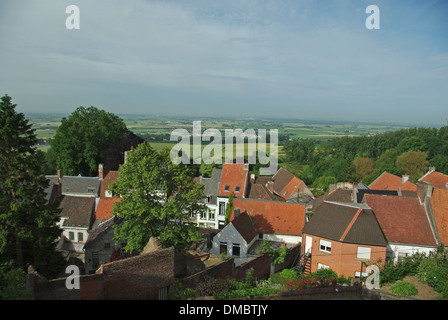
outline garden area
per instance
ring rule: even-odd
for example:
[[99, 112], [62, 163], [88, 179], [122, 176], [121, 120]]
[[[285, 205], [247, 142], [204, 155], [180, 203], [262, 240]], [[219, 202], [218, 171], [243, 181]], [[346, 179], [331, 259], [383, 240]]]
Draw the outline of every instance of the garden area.
[[[208, 281], [201, 282], [196, 288], [184, 288], [178, 283], [175, 290], [170, 295], [170, 299], [210, 299], [221, 300], [254, 299], [258, 298], [267, 299], [280, 299], [287, 296], [293, 297], [297, 291], [310, 289], [336, 287], [347, 287], [351, 285], [352, 279], [336, 274], [332, 269], [320, 269], [315, 272], [299, 276], [294, 269], [284, 269], [280, 272], [272, 274], [268, 279], [255, 279], [253, 269], [249, 269], [244, 280], [231, 279]], [[390, 260], [384, 262], [378, 260], [375, 264], [380, 268], [380, 287], [379, 291], [398, 296], [402, 296], [424, 300], [448, 300], [448, 254], [443, 245], [430, 255], [418, 254], [402, 258], [397, 262]], [[316, 290], [309, 290], [309, 292], [316, 292]]]

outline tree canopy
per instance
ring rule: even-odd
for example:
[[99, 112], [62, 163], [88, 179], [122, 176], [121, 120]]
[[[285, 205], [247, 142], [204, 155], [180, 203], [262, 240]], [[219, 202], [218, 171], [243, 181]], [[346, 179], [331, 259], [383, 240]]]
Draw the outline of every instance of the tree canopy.
[[16, 105], [12, 103], [12, 98], [6, 95], [1, 98], [0, 107], [0, 266], [1, 272], [14, 268], [23, 268], [30, 263], [46, 276], [54, 276], [60, 263], [62, 258], [54, 249], [56, 239], [60, 235], [60, 231], [56, 224], [59, 218], [59, 210], [54, 206], [49, 204], [46, 198], [46, 190], [50, 184], [43, 174], [42, 164], [45, 156], [35, 148], [36, 140], [35, 130], [23, 114], [15, 111]]
[[125, 251], [132, 253], [140, 252], [151, 237], [159, 237], [164, 247], [174, 246], [177, 250], [188, 247], [192, 241], [199, 240], [196, 226], [187, 222], [190, 218], [190, 214], [196, 214], [207, 208], [199, 202], [203, 199], [203, 186], [194, 181], [194, 171], [189, 167], [183, 164], [172, 164], [170, 157], [170, 152], [167, 148], [159, 153], [151, 147], [149, 143], [145, 142], [128, 154], [126, 163], [119, 168], [119, 177], [113, 184], [111, 189], [114, 194], [122, 196], [123, 200], [114, 205], [113, 212], [124, 221], [114, 228], [116, 239], [126, 241]]
[[429, 166], [433, 166], [441, 173], [448, 174], [448, 126], [437, 128], [409, 128], [371, 136], [338, 137], [328, 141], [320, 142], [314, 142], [310, 140], [287, 141], [283, 149], [284, 155], [283, 163], [298, 163], [302, 167], [294, 173], [299, 177], [305, 179], [316, 187], [321, 188], [323, 183], [331, 181], [345, 181], [370, 183], [385, 171], [397, 175], [409, 174], [413, 182], [422, 176], [427, 170]]
[[53, 158], [57, 169], [61, 169], [63, 174], [68, 175], [96, 176], [99, 164], [104, 162], [103, 152], [124, 138], [129, 133], [124, 122], [121, 118], [115, 115], [92, 106], [87, 108], [83, 107], [79, 107], [67, 118], [63, 118], [52, 142], [48, 157]]

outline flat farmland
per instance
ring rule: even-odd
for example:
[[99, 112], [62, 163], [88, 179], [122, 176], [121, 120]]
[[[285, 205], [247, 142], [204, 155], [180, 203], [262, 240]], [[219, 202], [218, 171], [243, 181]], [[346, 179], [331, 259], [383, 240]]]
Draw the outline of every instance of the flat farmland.
[[[265, 130], [269, 134], [270, 130], [277, 130], [279, 139], [279, 156], [282, 156], [282, 145], [289, 140], [304, 139], [311, 139], [317, 141], [331, 140], [336, 137], [366, 135], [374, 135], [409, 127], [401, 125], [358, 123], [327, 122], [319, 121], [286, 119], [246, 118], [219, 118], [171, 117], [164, 116], [116, 114], [122, 118], [129, 129], [147, 141], [157, 150], [161, 150], [166, 147], [171, 148], [178, 142], [170, 142], [170, 136], [174, 129], [185, 129], [192, 135], [193, 121], [200, 121], [200, 128], [201, 134], [208, 129], [218, 129], [224, 138], [226, 130], [240, 129], [244, 131], [252, 128], [257, 135], [260, 130]], [[36, 130], [37, 137], [43, 140], [41, 147], [44, 151], [48, 149], [47, 144], [54, 136], [62, 118], [69, 115], [57, 114], [29, 114], [28, 117]], [[210, 143], [207, 141], [202, 141], [202, 149]], [[247, 156], [248, 147], [246, 142], [243, 149]], [[235, 152], [243, 146], [234, 146]], [[223, 146], [223, 157], [224, 155], [224, 144]], [[267, 147], [269, 152], [269, 143]]]

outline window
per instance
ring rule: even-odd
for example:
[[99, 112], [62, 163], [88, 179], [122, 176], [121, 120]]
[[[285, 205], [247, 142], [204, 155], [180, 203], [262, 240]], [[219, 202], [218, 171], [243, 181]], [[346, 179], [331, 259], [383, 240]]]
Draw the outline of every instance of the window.
[[74, 241], [74, 232], [70, 232], [68, 233], [69, 239], [69, 240]]
[[78, 233], [78, 242], [83, 242], [83, 233], [79, 232]]
[[357, 246], [357, 259], [359, 259], [370, 260], [371, 250], [371, 248], [367, 247], [363, 247], [359, 246], [358, 248]]
[[224, 253], [227, 254], [227, 243], [225, 242], [220, 242], [220, 254]]
[[209, 220], [215, 220], [215, 211], [217, 210], [213, 209], [209, 209]]
[[233, 256], [240, 256], [240, 245], [238, 244], [233, 244], [232, 253]]
[[205, 203], [210, 203], [210, 201], [211, 197], [209, 196], [205, 198]]
[[111, 244], [109, 243], [104, 243], [104, 247], [105, 249], [109, 249], [111, 246]]
[[207, 216], [207, 212], [206, 211], [202, 211], [201, 214], [201, 219], [205, 220]]
[[320, 240], [319, 250], [324, 252], [331, 253], [331, 242], [329, 241], [324, 240]]
[[225, 204], [224, 202], [220, 202], [219, 205], [219, 215], [225, 215]]
[[92, 252], [92, 265], [93, 269], [97, 269], [99, 266], [99, 253], [97, 252]]
[[158, 289], [158, 300], [166, 300], [168, 291], [168, 287], [163, 287]]
[[240, 191], [240, 187], [238, 185], [235, 189], [235, 192], [239, 192]]
[[226, 185], [224, 191], [227, 191], [228, 193], [230, 186], [228, 185]]
[[363, 277], [367, 277], [368, 275], [368, 273], [364, 272], [360, 273], [362, 272], [357, 271], [356, 273], [355, 271], [355, 278], [361, 278], [361, 276]]
[[88, 193], [95, 193], [95, 188], [88, 188], [87, 192], [88, 190]]
[[321, 269], [330, 269], [330, 267], [329, 266], [324, 264], [318, 263], [318, 270]]

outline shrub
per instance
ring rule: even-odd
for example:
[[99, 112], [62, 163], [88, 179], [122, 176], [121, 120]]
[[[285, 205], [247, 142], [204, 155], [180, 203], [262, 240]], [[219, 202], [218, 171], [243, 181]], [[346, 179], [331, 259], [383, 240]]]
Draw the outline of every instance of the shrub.
[[416, 253], [416, 254], [402, 258], [396, 262], [393, 260], [388, 260], [381, 266], [380, 260], [377, 264], [380, 268], [380, 279], [381, 283], [393, 283], [397, 281], [402, 280], [407, 276], [412, 275], [417, 275], [419, 267], [422, 261], [426, 260], [427, 256], [424, 254]]
[[297, 272], [291, 269], [284, 269], [278, 274], [282, 277], [288, 279], [298, 279], [298, 277]]
[[434, 290], [438, 292], [442, 292], [446, 282], [448, 281], [448, 266], [447, 262], [438, 260], [435, 256], [434, 257], [423, 260], [419, 268], [418, 279], [422, 282], [426, 283], [434, 288]]
[[396, 295], [400, 295], [411, 296], [415, 295], [419, 292], [418, 291], [412, 283], [405, 281], [397, 281], [391, 288], [391, 292]]

